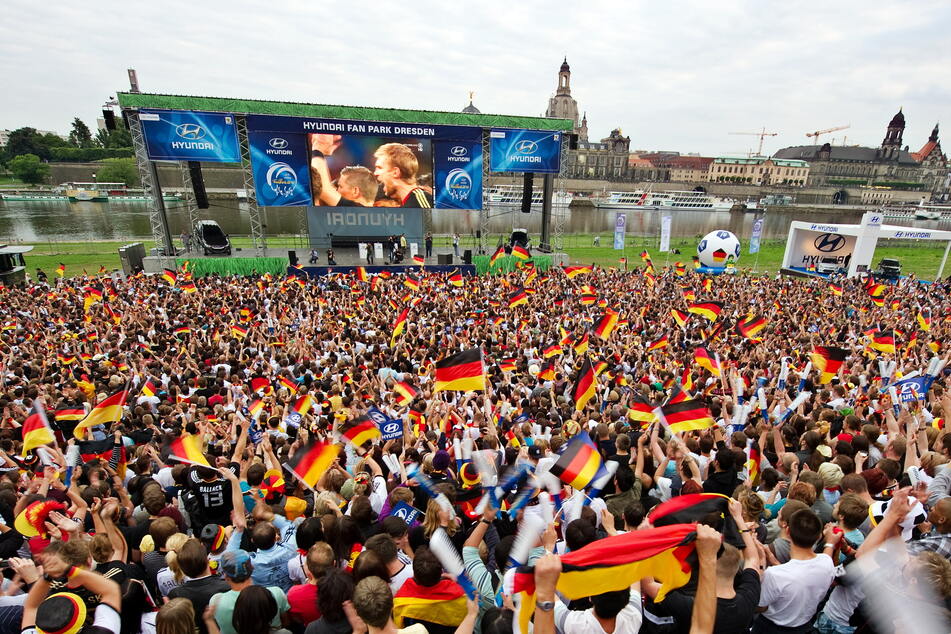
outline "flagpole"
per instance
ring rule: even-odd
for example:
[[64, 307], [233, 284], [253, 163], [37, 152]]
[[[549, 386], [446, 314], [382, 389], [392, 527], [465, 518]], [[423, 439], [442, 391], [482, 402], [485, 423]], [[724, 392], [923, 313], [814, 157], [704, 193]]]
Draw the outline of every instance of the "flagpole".
[[288, 471], [309, 490], [316, 495], [317, 491], [310, 485], [298, 474], [291, 468], [285, 462], [281, 465]]
[[204, 464], [177, 456], [173, 454], [169, 454], [169, 459], [175, 460], [183, 463], [206, 468], [213, 468], [208, 465]]

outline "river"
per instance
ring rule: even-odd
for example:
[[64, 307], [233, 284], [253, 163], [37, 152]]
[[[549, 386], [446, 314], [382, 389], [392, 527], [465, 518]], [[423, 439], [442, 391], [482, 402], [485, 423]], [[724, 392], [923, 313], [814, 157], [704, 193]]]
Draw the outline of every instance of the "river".
[[[0, 242], [86, 241], [123, 240], [151, 237], [146, 203], [85, 203], [0, 201]], [[671, 214], [673, 239], [701, 236], [712, 230], [726, 228], [745, 241], [750, 235], [755, 214], [700, 211], [661, 212], [657, 211], [627, 211], [627, 234], [631, 236], [656, 236], [660, 234], [661, 216]], [[861, 216], [861, 210], [849, 209], [829, 213], [787, 209], [772, 209], [765, 216], [763, 239], [785, 239], [790, 221], [857, 223]], [[565, 210], [564, 234], [613, 234], [616, 212], [589, 207], [582, 207]], [[201, 212], [202, 217], [216, 220], [230, 235], [246, 235], [250, 233], [247, 205], [232, 201], [213, 201], [210, 208]], [[515, 227], [525, 228], [532, 233], [540, 233], [541, 211], [524, 214], [511, 207], [489, 209], [490, 234], [505, 234]], [[474, 235], [479, 227], [477, 211], [433, 210], [433, 232], [438, 235], [453, 234]], [[292, 235], [298, 233], [298, 208], [266, 208], [264, 217], [266, 235]], [[187, 225], [187, 216], [182, 203], [169, 202], [168, 206], [172, 235], [177, 237]], [[890, 219], [888, 223], [935, 229], [947, 222]]]

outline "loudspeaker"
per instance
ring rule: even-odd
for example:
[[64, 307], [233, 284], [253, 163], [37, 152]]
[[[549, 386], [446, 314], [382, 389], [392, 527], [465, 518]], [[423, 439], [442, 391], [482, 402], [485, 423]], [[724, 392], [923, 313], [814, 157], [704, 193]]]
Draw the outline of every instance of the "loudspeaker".
[[579, 135], [572, 133], [568, 135], [568, 150], [578, 150]]
[[202, 171], [200, 162], [196, 161], [188, 161], [188, 167], [189, 171], [197, 207], [200, 209], [207, 209], [209, 206], [207, 195], [203, 179]]
[[481, 229], [480, 229], [476, 231], [476, 237], [477, 239], [481, 239], [482, 236]]
[[528, 172], [524, 174], [523, 183], [523, 188], [521, 204], [521, 213], [530, 213], [532, 200], [534, 173]]
[[290, 265], [291, 266], [296, 266], [298, 263], [298, 259], [296, 253], [297, 252], [293, 250], [289, 250], [288, 253], [288, 257]]
[[463, 253], [463, 263], [468, 265], [472, 263], [472, 249], [466, 249]]
[[102, 110], [105, 126], [108, 131], [112, 131], [116, 129], [116, 120], [114, 111], [110, 108]]
[[437, 254], [437, 265], [449, 265], [453, 264], [453, 254], [449, 253], [442, 254]]

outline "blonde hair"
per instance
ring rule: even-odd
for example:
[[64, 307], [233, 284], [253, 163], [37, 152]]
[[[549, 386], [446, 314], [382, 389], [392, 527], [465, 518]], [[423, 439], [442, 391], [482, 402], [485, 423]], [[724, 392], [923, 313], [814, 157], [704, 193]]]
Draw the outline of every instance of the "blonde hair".
[[409, 147], [401, 143], [388, 143], [379, 147], [374, 153], [374, 157], [385, 159], [391, 167], [395, 167], [399, 169], [401, 179], [409, 183], [414, 183], [419, 167], [418, 160], [416, 156]]
[[156, 619], [156, 634], [193, 634], [195, 627], [195, 612], [193, 604], [189, 599], [181, 598], [174, 598], [159, 609]]
[[928, 551], [920, 553], [917, 557], [922, 570], [921, 580], [926, 585], [936, 591], [943, 600], [951, 596], [951, 561], [935, 552]]
[[[424, 534], [427, 539], [431, 537], [435, 530], [440, 527], [439, 514], [440, 506], [431, 498], [428, 502], [423, 522], [422, 523]], [[448, 535], [452, 536], [458, 531], [458, 527], [455, 522], [450, 521], [445, 530]]]
[[180, 584], [184, 578], [184, 574], [181, 569], [177, 560], [179, 552], [189, 538], [185, 533], [176, 533], [168, 538], [166, 542], [167, 553], [166, 554], [166, 562], [174, 577], [176, 583]]

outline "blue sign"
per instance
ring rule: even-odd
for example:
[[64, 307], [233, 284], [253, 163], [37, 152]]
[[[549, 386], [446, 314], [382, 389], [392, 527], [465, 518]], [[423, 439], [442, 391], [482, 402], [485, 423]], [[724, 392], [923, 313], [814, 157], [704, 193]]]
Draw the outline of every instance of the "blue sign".
[[139, 116], [145, 138], [149, 159], [154, 160], [219, 162], [241, 162], [234, 115], [229, 114], [185, 111], [140, 110]]
[[417, 519], [421, 515], [421, 511], [404, 502], [400, 502], [391, 508], [390, 515], [404, 520], [408, 525], [412, 525]]
[[273, 132], [248, 132], [252, 167], [257, 201], [260, 206], [307, 206], [312, 204], [310, 185], [310, 172], [308, 162], [308, 154], [304, 135], [280, 135]]
[[613, 244], [613, 249], [618, 250], [623, 250], [625, 247], [626, 219], [626, 214], [618, 212], [616, 216], [615, 228]]
[[561, 132], [505, 129], [493, 129], [490, 133], [490, 168], [492, 172], [519, 172], [558, 173], [560, 168]]
[[751, 254], [760, 252], [760, 244], [764, 220], [760, 218], [755, 221], [753, 225], [751, 238], [749, 244], [749, 253]]
[[382, 411], [375, 407], [370, 407], [367, 412], [367, 417], [381, 430], [381, 439], [385, 441], [398, 438], [402, 438], [403, 432], [403, 423], [401, 419], [390, 419]]
[[931, 376], [917, 376], [912, 378], [899, 381], [894, 384], [900, 400], [903, 403], [924, 399], [930, 387], [933, 380]]
[[426, 138], [434, 140], [448, 139], [467, 140], [480, 140], [483, 132], [480, 127], [438, 125], [430, 124], [382, 122], [376, 121], [327, 119], [317, 118], [267, 115], [247, 115], [247, 123], [249, 131], [264, 131], [306, 134], [323, 134], [369, 136], [382, 136]]
[[433, 143], [435, 178], [435, 207], [454, 209], [482, 209], [482, 179], [483, 155], [481, 142], [463, 141], [441, 141]]

